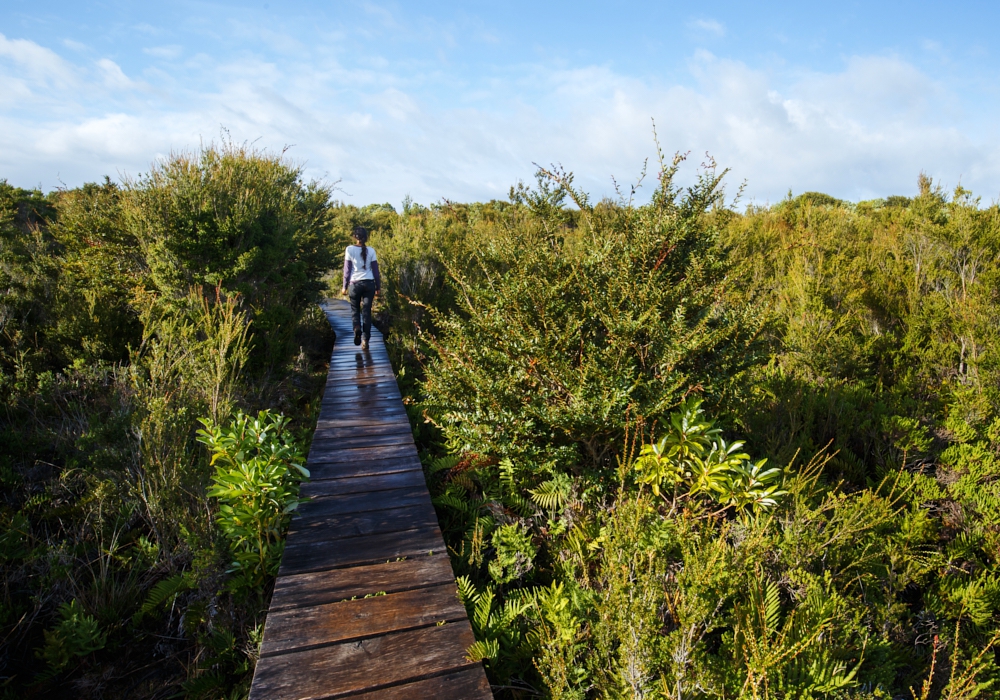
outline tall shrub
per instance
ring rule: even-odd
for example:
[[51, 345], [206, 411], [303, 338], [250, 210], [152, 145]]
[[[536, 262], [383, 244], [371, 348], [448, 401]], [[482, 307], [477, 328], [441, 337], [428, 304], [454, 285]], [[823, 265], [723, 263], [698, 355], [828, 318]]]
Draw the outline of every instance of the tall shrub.
[[[660, 420], [691, 391], [719, 402], [727, 395], [731, 379], [753, 359], [753, 340], [760, 324], [752, 304], [730, 304], [726, 294], [728, 265], [716, 247], [718, 233], [712, 211], [724, 206], [720, 175], [709, 169], [684, 191], [673, 182], [681, 158], [671, 164], [664, 164], [650, 205], [603, 202], [595, 206], [572, 187], [571, 177], [552, 173], [537, 191], [513, 191], [515, 205], [502, 211], [469, 260], [449, 259], [450, 284], [456, 289], [457, 311], [437, 313], [436, 353], [428, 368], [426, 409], [444, 430], [452, 448], [509, 457], [545, 457], [602, 470], [612, 465], [628, 419]], [[579, 207], [578, 214], [561, 206], [568, 193]]]
[[283, 157], [226, 141], [220, 146], [209, 146], [194, 154], [176, 154], [152, 167], [147, 175], [128, 182], [122, 206], [126, 228], [139, 241], [153, 285], [168, 298], [182, 298], [193, 285], [240, 293], [259, 333], [256, 357], [270, 366], [284, 359], [298, 314], [321, 288], [320, 277], [331, 265], [330, 238], [327, 234], [327, 208], [330, 191], [325, 185], [302, 183], [301, 172]]

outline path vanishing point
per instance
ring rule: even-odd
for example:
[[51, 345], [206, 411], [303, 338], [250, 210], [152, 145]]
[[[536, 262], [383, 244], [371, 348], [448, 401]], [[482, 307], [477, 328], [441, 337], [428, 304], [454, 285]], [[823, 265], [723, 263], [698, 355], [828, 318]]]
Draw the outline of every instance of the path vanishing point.
[[368, 352], [354, 346], [349, 304], [333, 299], [322, 306], [337, 335], [325, 391], [307, 466], [312, 478], [302, 486], [302, 494], [309, 497], [292, 520], [265, 627], [262, 645], [250, 693], [250, 700], [296, 700], [351, 697], [360, 700], [392, 700], [436, 698], [488, 699], [493, 697], [481, 663], [468, 661], [466, 651], [474, 640], [429, 495], [409, 423], [381, 334], [374, 328]]

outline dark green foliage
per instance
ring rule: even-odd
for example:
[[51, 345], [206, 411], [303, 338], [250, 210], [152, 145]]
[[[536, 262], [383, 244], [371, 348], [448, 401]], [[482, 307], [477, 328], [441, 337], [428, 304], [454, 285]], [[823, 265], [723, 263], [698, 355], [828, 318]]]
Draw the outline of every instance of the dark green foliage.
[[[159, 162], [148, 176], [119, 186], [109, 181], [45, 195], [0, 185], [0, 566], [0, 697], [234, 697], [246, 692], [260, 640], [273, 566], [251, 571], [238, 585], [230, 570], [234, 551], [207, 491], [213, 472], [209, 453], [196, 441], [199, 417], [221, 423], [237, 410], [269, 408], [281, 413], [282, 445], [309, 444], [332, 339], [322, 312], [312, 306], [332, 258], [329, 189], [301, 182], [299, 170], [278, 157], [227, 144]], [[280, 553], [283, 513], [267, 534], [270, 549]]]
[[228, 426], [218, 426], [208, 419], [201, 420], [206, 429], [198, 431], [198, 440], [212, 452], [211, 464], [215, 467], [208, 496], [218, 499], [219, 508], [215, 521], [230, 541], [230, 546], [234, 559], [230, 569], [239, 574], [239, 584], [252, 589], [259, 588], [269, 577], [277, 574], [283, 550], [285, 532], [292, 513], [300, 503], [298, 498], [299, 482], [310, 475], [303, 465], [305, 458], [296, 446], [287, 429], [289, 420], [283, 416], [262, 410], [255, 419], [239, 411]]
[[[297, 170], [266, 154], [231, 145], [169, 160], [122, 189], [108, 182], [47, 196], [0, 184], [0, 378], [0, 626], [8, 696], [56, 694], [110, 677], [104, 698], [175, 693], [211, 698], [245, 694], [261, 635], [267, 583], [293, 487], [264, 455], [230, 460], [216, 489], [241, 520], [211, 525], [211, 458], [197, 441], [198, 417], [223, 426], [234, 412], [270, 408], [293, 417], [281, 435], [309, 438], [329, 339], [321, 312], [306, 305], [353, 225], [367, 225], [381, 262], [385, 291], [376, 312], [387, 338], [477, 643], [471, 648], [505, 697], [921, 700], [990, 698], [998, 692], [1000, 625], [1000, 213], [959, 187], [950, 197], [921, 175], [917, 195], [851, 204], [814, 192], [742, 214], [726, 207], [712, 169], [683, 191], [672, 183], [679, 161], [664, 165], [650, 203], [589, 202], [565, 173], [540, 171], [536, 187], [517, 185], [506, 202], [361, 207], [327, 203], [328, 191], [301, 183]], [[241, 551], [257, 585], [240, 585], [229, 570]], [[256, 506], [262, 483], [279, 495], [269, 509]]]
[[[416, 432], [428, 451], [430, 485], [479, 641], [472, 650], [510, 697], [597, 698], [985, 698], [996, 692], [999, 611], [1000, 399], [998, 376], [1000, 209], [981, 206], [963, 189], [948, 198], [922, 175], [917, 197], [850, 204], [815, 192], [741, 215], [719, 205], [711, 178], [672, 198], [668, 182], [648, 206], [604, 202], [592, 207], [563, 174], [543, 174], [539, 188], [515, 187], [509, 202], [409, 210], [381, 233], [377, 245], [391, 287], [381, 311], [406, 377], [425, 378], [407, 390], [424, 410]], [[699, 450], [682, 451], [676, 424], [712, 421], [670, 412], [689, 395], [704, 396], [707, 415], [719, 420]], [[770, 493], [767, 509], [724, 496], [725, 488], [756, 478], [748, 493]], [[643, 484], [658, 482], [660, 498]], [[649, 253], [666, 244], [666, 258]]]
[[[663, 169], [652, 204], [642, 207], [603, 204], [593, 207], [564, 180], [535, 200], [522, 193], [528, 204], [505, 209], [480, 239], [470, 259], [446, 257], [456, 297], [455, 312], [436, 316], [435, 358], [429, 368], [425, 406], [442, 428], [453, 449], [479, 451], [515, 459], [536, 459], [541, 453], [571, 469], [611, 470], [628, 420], [660, 421], [688, 392], [696, 391], [724, 403], [733, 378], [754, 359], [752, 340], [760, 327], [749, 306], [729, 303], [724, 294], [727, 265], [716, 251], [717, 230], [707, 213], [722, 202], [718, 176], [709, 172], [691, 189], [681, 192], [673, 183], [676, 163]], [[571, 193], [583, 208], [572, 228], [558, 202], [564, 193]]]
[[122, 208], [125, 229], [139, 242], [152, 284], [167, 298], [183, 298], [191, 287], [223, 289], [241, 295], [260, 336], [259, 346], [268, 362], [277, 362], [286, 355], [295, 317], [320, 288], [319, 279], [332, 265], [327, 208], [330, 192], [320, 185], [302, 185], [299, 169], [289, 167], [283, 158], [227, 142], [223, 147], [205, 149], [198, 153], [179, 155], [154, 166], [148, 175], [128, 184]]

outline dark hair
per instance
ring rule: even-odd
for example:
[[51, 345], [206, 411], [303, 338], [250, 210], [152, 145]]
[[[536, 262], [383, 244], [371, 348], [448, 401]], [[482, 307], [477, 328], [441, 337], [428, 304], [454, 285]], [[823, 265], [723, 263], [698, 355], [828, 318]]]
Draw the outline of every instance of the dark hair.
[[369, 235], [368, 230], [362, 226], [355, 226], [353, 230], [353, 236], [358, 242], [361, 248], [361, 255], [363, 263], [363, 268], [367, 268], [367, 249], [365, 245]]

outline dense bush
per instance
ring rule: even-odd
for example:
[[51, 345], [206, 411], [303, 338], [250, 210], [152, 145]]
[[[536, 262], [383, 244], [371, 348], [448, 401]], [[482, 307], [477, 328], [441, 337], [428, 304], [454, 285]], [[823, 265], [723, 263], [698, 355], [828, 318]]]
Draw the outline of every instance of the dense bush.
[[[628, 420], [658, 421], [694, 387], [717, 402], [725, 402], [733, 378], [754, 359], [752, 341], [760, 327], [751, 305], [730, 303], [724, 292], [728, 263], [717, 253], [717, 227], [705, 214], [722, 203], [718, 176], [708, 172], [689, 191], [678, 191], [672, 180], [677, 164], [664, 169], [651, 205], [637, 207], [605, 204], [591, 207], [584, 197], [563, 185], [525, 197], [523, 203], [505, 210], [468, 256], [445, 258], [456, 295], [455, 311], [437, 315], [434, 358], [428, 370], [425, 405], [441, 426], [453, 450], [485, 452], [535, 471], [527, 462], [557, 460], [562, 468], [605, 474], [612, 467]], [[582, 211], [570, 222], [558, 204], [565, 193], [572, 192]]]
[[[430, 483], [478, 642], [471, 650], [508, 695], [520, 697], [821, 698], [986, 698], [998, 688], [997, 642], [1000, 637], [998, 491], [1000, 404], [996, 371], [1000, 208], [984, 207], [961, 188], [950, 198], [922, 176], [918, 196], [851, 204], [816, 192], [741, 214], [724, 206], [711, 171], [685, 192], [674, 188], [669, 163], [649, 205], [605, 201], [592, 206], [564, 174], [541, 172], [539, 188], [516, 187], [509, 202], [411, 208], [373, 236], [390, 288], [380, 312], [410, 393], [416, 432], [426, 451]], [[692, 411], [693, 396], [717, 425]]]
[[[109, 181], [45, 195], [0, 184], [0, 482], [0, 669], [0, 696], [161, 697], [182, 693], [190, 697], [218, 697], [245, 689], [251, 673], [287, 514], [261, 517], [260, 543], [249, 544], [229, 514], [245, 508], [232, 483], [212, 471], [228, 455], [230, 468], [262, 483], [274, 480], [281, 512], [296, 488], [288, 465], [300, 464], [296, 445], [309, 444], [331, 340], [329, 327], [314, 301], [337, 244], [329, 188], [303, 182], [300, 171], [280, 157], [228, 143], [159, 161], [147, 175], [117, 185]], [[226, 436], [246, 432], [234, 412], [264, 409], [267, 457], [259, 453], [247, 464], [225, 451]], [[215, 458], [197, 439], [200, 418], [209, 421]]]
[[295, 503], [299, 449], [314, 420], [327, 336], [323, 315], [308, 303], [353, 225], [370, 227], [386, 285], [377, 310], [423, 455], [436, 507], [477, 639], [468, 654], [483, 661], [501, 696], [571, 698], [904, 698], [966, 700], [996, 696], [1000, 681], [1000, 336], [1000, 211], [959, 188], [950, 196], [921, 176], [917, 196], [851, 203], [815, 192], [739, 213], [724, 202], [719, 174], [710, 168], [685, 189], [673, 182], [682, 160], [663, 164], [647, 205], [626, 198], [591, 203], [566, 173], [540, 171], [536, 187], [517, 185], [505, 202], [355, 207], [336, 203], [279, 158], [230, 145], [170, 159], [121, 187], [109, 182], [45, 196], [0, 184], [0, 340], [0, 483], [0, 536], [3, 691], [11, 698], [72, 688], [78, 695], [219, 697], [247, 687], [288, 507]]

